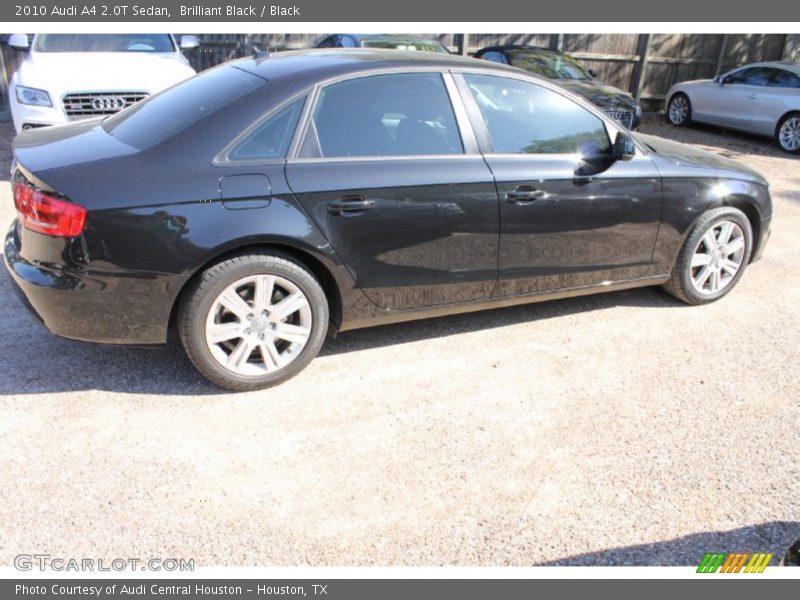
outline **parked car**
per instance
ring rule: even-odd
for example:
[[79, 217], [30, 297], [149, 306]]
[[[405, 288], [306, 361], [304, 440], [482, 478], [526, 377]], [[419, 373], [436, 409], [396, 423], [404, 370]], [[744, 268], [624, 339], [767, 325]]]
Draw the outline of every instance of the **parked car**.
[[330, 34], [321, 39], [314, 47], [319, 48], [369, 48], [432, 52], [446, 54], [450, 53], [446, 46], [437, 41], [423, 38], [395, 35], [376, 34]]
[[18, 217], [5, 237], [5, 264], [26, 304], [51, 332], [67, 338], [117, 344], [164, 343], [173, 324], [192, 362], [210, 380], [228, 389], [247, 390], [276, 384], [298, 373], [319, 351], [327, 332], [626, 288], [659, 285], [688, 304], [709, 303], [729, 293], [768, 240], [772, 209], [766, 180], [731, 160], [660, 138], [632, 134], [593, 105], [548, 80], [490, 62], [430, 53], [356, 49], [336, 52], [300, 51], [235, 61], [203, 73], [110, 117], [23, 132], [14, 142], [13, 192]]
[[774, 139], [783, 151], [800, 154], [800, 64], [784, 62], [764, 62], [747, 65], [711, 79], [685, 82], [672, 86], [666, 96], [666, 119], [675, 126], [684, 126], [694, 121], [752, 133]]
[[534, 74], [554, 81], [563, 87], [582, 96], [600, 108], [612, 118], [631, 130], [637, 129], [641, 120], [642, 110], [637, 101], [629, 94], [615, 87], [595, 81], [596, 71], [588, 69], [573, 57], [565, 53], [531, 46], [501, 45], [482, 48], [475, 53], [475, 58], [483, 59], [520, 68]]
[[12, 77], [9, 86], [9, 102], [16, 131], [44, 126], [59, 124], [95, 116], [112, 114], [195, 74], [180, 49], [195, 48], [198, 44], [196, 36], [182, 36], [180, 48], [173, 35], [166, 34], [36, 34], [31, 45], [26, 34], [13, 34], [9, 39], [10, 46], [18, 50], [26, 50], [28, 54]]

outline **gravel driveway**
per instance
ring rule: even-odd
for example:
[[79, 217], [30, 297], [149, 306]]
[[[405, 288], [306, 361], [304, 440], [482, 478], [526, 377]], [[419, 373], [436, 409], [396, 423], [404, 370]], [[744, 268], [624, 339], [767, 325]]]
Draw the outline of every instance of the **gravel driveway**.
[[[785, 156], [759, 140], [708, 129], [675, 130], [649, 120], [643, 130], [698, 144], [759, 169], [772, 183], [775, 207], [773, 234], [762, 260], [750, 267], [736, 290], [722, 301], [705, 307], [686, 307], [656, 289], [636, 290], [343, 333], [298, 378], [270, 391], [240, 394], [220, 393], [197, 376], [179, 349], [100, 347], [57, 339], [35, 324], [12, 294], [7, 277], [0, 275], [0, 474], [0, 564], [9, 564], [17, 553], [45, 553], [66, 557], [189, 557], [199, 565], [400, 565], [697, 564], [706, 551], [784, 551], [800, 534], [800, 402], [800, 158]], [[14, 214], [4, 165], [0, 185], [0, 226], [4, 233]]]

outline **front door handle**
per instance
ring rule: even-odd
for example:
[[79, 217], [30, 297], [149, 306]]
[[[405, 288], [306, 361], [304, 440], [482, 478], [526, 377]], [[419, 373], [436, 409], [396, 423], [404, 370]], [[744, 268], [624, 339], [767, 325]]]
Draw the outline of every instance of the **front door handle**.
[[351, 196], [349, 197], [344, 197], [338, 200], [331, 202], [327, 205], [328, 209], [331, 214], [339, 215], [350, 212], [360, 212], [369, 209], [375, 204], [374, 200], [367, 199], [360, 196]]
[[509, 202], [521, 205], [528, 204], [536, 200], [545, 196], [546, 192], [527, 186], [519, 186], [515, 190], [507, 192], [506, 197]]
[[747, 96], [747, 98], [752, 99], [756, 99], [757, 97], [756, 93], [748, 93]]

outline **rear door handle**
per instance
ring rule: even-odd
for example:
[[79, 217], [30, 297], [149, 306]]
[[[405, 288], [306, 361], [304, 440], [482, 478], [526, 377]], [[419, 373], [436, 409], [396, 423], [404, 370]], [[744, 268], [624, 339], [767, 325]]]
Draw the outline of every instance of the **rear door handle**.
[[509, 202], [521, 205], [528, 204], [536, 200], [545, 196], [546, 192], [531, 187], [521, 186], [507, 193], [506, 195]]
[[327, 204], [328, 210], [331, 214], [339, 215], [350, 212], [360, 212], [369, 209], [375, 204], [374, 200], [367, 199], [360, 196], [353, 196], [349, 197], [345, 197]]

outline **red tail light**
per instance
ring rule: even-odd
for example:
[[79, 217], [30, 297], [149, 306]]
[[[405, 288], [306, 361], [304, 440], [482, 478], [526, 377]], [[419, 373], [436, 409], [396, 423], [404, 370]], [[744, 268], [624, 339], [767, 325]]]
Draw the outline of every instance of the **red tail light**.
[[87, 210], [81, 206], [53, 195], [48, 194], [36, 189], [22, 177], [17, 177], [14, 182], [13, 191], [15, 205], [18, 212], [20, 222], [26, 228], [33, 231], [59, 237], [74, 237], [82, 234], [85, 227]]

